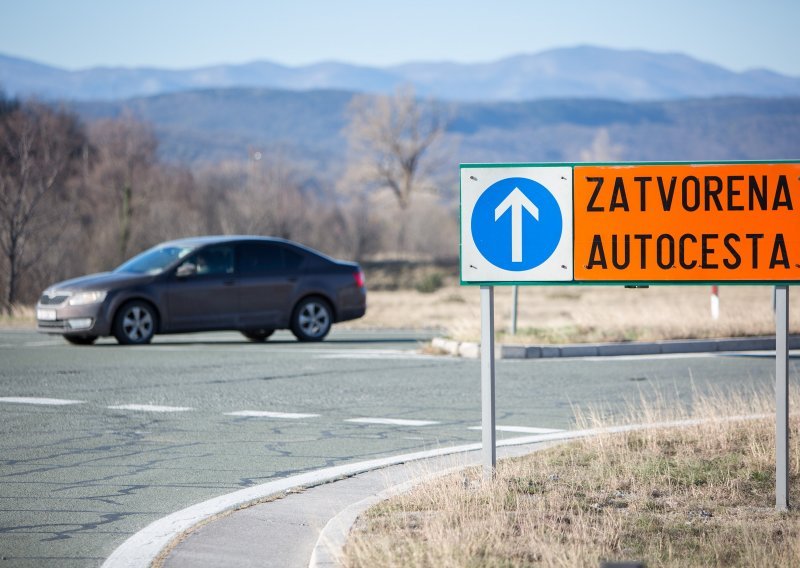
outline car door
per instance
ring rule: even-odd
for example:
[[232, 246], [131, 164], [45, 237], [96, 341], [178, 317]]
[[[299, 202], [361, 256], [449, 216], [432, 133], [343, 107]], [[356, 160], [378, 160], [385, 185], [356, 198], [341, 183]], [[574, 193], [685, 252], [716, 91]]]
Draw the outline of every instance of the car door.
[[176, 270], [167, 289], [168, 323], [168, 331], [198, 331], [216, 329], [235, 329], [238, 306], [235, 267], [235, 248], [233, 244], [221, 244], [205, 247], [188, 256]]
[[239, 296], [239, 329], [258, 328], [279, 328], [288, 326], [300, 272], [304, 259], [301, 253], [277, 242], [262, 242], [255, 241], [238, 244], [238, 270], [239, 279], [237, 285]]

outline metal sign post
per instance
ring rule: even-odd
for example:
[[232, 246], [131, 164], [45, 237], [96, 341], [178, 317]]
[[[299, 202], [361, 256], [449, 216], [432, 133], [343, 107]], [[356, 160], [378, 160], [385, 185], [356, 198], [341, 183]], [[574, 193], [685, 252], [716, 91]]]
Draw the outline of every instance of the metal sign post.
[[775, 287], [776, 327], [776, 481], [776, 508], [779, 512], [788, 510], [788, 488], [789, 466], [788, 458], [789, 442], [788, 429], [789, 407], [788, 376], [788, 360], [789, 287], [784, 285]]
[[490, 286], [480, 286], [481, 304], [481, 382], [482, 404], [482, 435], [483, 471], [485, 479], [491, 479], [494, 475], [496, 464], [496, 425], [495, 402], [495, 364], [494, 341], [494, 288]]
[[519, 286], [515, 285], [512, 288], [512, 298], [511, 319], [510, 332], [512, 336], [515, 336], [517, 332], [517, 326], [518, 304], [518, 296]]

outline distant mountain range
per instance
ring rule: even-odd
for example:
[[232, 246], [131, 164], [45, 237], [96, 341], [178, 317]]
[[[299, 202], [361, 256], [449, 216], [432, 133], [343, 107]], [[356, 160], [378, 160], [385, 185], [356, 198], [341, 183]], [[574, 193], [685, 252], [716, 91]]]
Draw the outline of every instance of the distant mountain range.
[[401, 85], [412, 84], [419, 95], [453, 101], [523, 101], [547, 98], [599, 98], [625, 101], [666, 100], [723, 96], [773, 97], [800, 96], [800, 77], [790, 77], [766, 70], [735, 72], [684, 55], [582, 46], [511, 57], [488, 63], [472, 64], [444, 63], [416, 63], [380, 68], [330, 62], [298, 67], [289, 67], [266, 61], [180, 70], [149, 68], [96, 68], [72, 71], [0, 54], [0, 90], [11, 96], [34, 96], [48, 100], [117, 100], [202, 89], [253, 88], [304, 91], [326, 89], [373, 93], [388, 93]]
[[349, 103], [357, 93], [385, 93], [410, 82], [419, 94], [438, 99], [450, 119], [445, 137], [453, 162], [529, 162], [800, 159], [800, 80], [764, 70], [737, 73], [681, 55], [580, 47], [509, 58], [486, 64], [416, 63], [379, 69], [331, 62], [293, 68], [266, 62], [185, 70], [103, 68], [69, 71], [0, 55], [0, 89], [10, 96], [31, 96], [69, 106], [85, 120], [129, 115], [154, 124], [163, 159], [186, 164], [248, 159], [253, 151], [277, 152], [318, 172], [335, 175], [346, 162], [344, 133]]

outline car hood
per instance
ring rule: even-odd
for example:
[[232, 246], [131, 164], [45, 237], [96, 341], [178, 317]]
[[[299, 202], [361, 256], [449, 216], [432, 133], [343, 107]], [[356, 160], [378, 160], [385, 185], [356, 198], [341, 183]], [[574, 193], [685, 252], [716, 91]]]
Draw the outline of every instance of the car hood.
[[132, 286], [149, 283], [154, 279], [154, 275], [148, 275], [106, 272], [84, 276], [60, 282], [49, 287], [44, 293], [60, 291], [80, 291], [87, 290], [110, 291], [120, 287]]

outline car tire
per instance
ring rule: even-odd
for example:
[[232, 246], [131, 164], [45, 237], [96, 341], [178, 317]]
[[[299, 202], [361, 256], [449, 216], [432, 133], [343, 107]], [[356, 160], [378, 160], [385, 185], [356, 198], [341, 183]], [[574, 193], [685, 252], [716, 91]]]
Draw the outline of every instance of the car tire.
[[252, 342], [264, 342], [274, 333], [275, 329], [262, 328], [255, 329], [245, 330], [241, 331], [242, 335]]
[[146, 302], [137, 300], [126, 303], [117, 311], [113, 325], [113, 335], [121, 345], [141, 345], [149, 343], [155, 333], [157, 322], [157, 315], [152, 305]]
[[299, 341], [308, 342], [322, 341], [326, 336], [330, 330], [333, 322], [333, 311], [329, 303], [324, 299], [317, 297], [303, 299], [295, 308], [291, 320], [291, 331]]
[[64, 335], [64, 339], [71, 344], [75, 345], [84, 346], [92, 345], [97, 340], [97, 336], [80, 336]]

